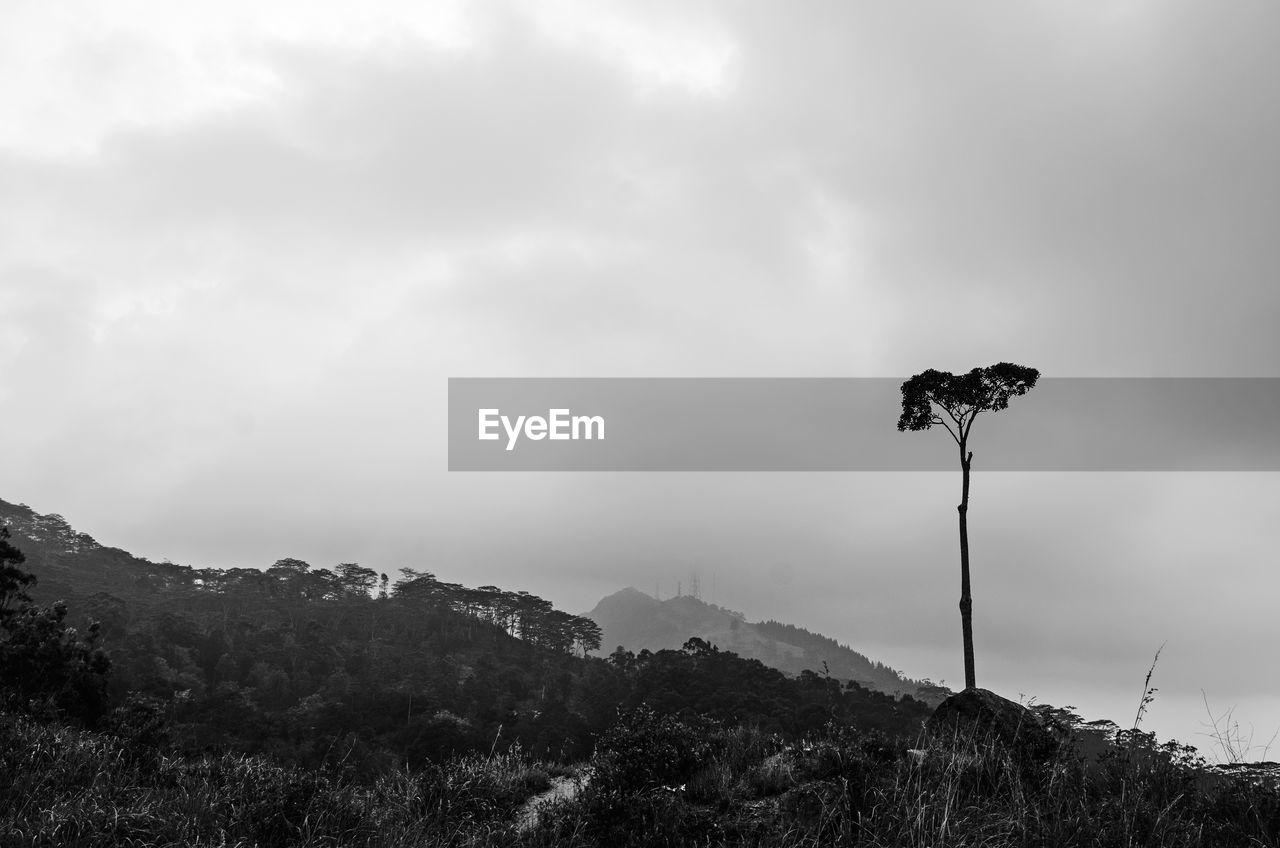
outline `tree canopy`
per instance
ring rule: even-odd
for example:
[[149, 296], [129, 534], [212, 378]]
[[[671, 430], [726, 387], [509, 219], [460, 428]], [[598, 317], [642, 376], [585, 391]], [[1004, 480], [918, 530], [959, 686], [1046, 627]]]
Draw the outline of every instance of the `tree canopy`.
[[[937, 424], [943, 425], [962, 448], [977, 415], [980, 411], [999, 411], [1008, 407], [1011, 398], [1025, 394], [1034, 387], [1039, 377], [1037, 369], [1004, 362], [983, 368], [977, 368], [959, 375], [932, 369], [924, 370], [902, 384], [902, 411], [897, 427], [900, 432], [926, 430]], [[938, 413], [939, 409], [946, 413], [950, 424]]]

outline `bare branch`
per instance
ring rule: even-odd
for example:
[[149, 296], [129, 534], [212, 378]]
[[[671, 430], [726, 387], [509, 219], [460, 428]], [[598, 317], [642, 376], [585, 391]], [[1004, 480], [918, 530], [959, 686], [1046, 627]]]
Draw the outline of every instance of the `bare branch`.
[[957, 443], [957, 446], [961, 444], [960, 440], [950, 426], [939, 416], [934, 416], [932, 420], [934, 423], [942, 425]]

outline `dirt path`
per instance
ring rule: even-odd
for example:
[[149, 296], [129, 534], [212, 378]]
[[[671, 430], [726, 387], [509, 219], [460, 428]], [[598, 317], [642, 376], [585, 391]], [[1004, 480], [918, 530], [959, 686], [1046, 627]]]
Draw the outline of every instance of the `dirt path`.
[[550, 788], [530, 798], [522, 807], [517, 815], [517, 829], [522, 832], [531, 829], [537, 825], [542, 809], [546, 804], [573, 798], [588, 781], [590, 776], [589, 772], [583, 771], [577, 775], [552, 778]]

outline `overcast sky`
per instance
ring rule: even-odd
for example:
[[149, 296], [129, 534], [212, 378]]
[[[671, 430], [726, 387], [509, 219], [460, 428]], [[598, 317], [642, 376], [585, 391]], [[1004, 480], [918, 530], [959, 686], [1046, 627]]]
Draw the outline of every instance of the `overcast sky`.
[[[955, 510], [960, 474], [451, 474], [446, 471], [446, 378], [468, 376], [895, 377], [1013, 360], [1054, 376], [1280, 376], [1280, 166], [1280, 6], [1263, 0], [933, 3], [450, 2], [8, 2], [0, 6], [0, 379], [5, 499], [63, 515], [79, 530], [140, 555], [200, 566], [267, 566], [280, 557], [431, 570], [447, 580], [529, 590], [575, 612], [627, 584], [666, 595], [697, 570], [706, 596], [756, 619], [778, 618], [834, 637], [910, 674], [961, 686]], [[971, 516], [978, 684], [1130, 723], [1154, 652], [1164, 642], [1148, 726], [1205, 747], [1201, 690], [1265, 739], [1280, 726], [1277, 474], [981, 474], [981, 420]]]

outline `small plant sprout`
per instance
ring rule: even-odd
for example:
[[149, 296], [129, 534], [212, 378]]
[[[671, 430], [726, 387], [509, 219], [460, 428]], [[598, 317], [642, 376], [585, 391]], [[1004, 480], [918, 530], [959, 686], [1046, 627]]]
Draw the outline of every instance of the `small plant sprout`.
[[1156, 652], [1151, 665], [1146, 675], [1144, 682], [1143, 692], [1139, 707], [1136, 714], [1133, 729], [1138, 730], [1141, 721], [1149, 706], [1153, 701], [1158, 688], [1150, 686], [1151, 680], [1161, 652], [1166, 643], [1162, 643]]

